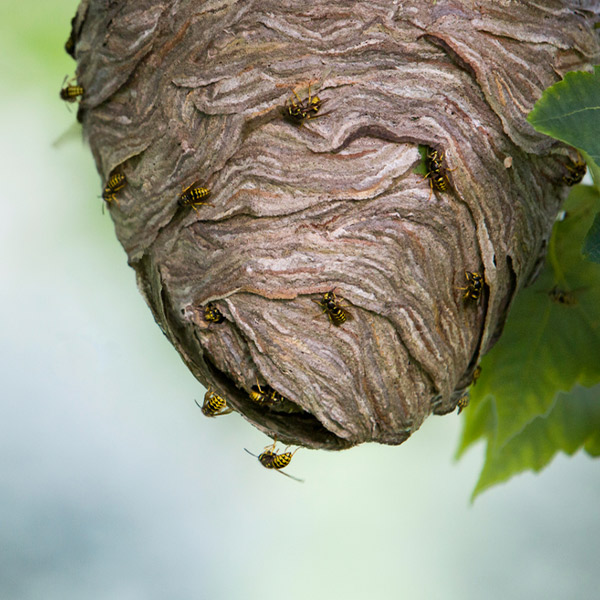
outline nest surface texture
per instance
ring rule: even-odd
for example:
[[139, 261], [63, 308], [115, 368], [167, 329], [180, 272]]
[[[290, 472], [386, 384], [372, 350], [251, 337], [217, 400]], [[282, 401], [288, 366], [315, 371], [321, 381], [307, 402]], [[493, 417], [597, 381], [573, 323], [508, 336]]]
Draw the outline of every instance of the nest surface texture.
[[[481, 357], [498, 337], [514, 294], [537, 274], [558, 208], [568, 191], [562, 180], [573, 152], [534, 131], [524, 119], [544, 89], [573, 69], [588, 69], [600, 58], [597, 32], [598, 2], [398, 1], [174, 0], [82, 1], [73, 24], [78, 82], [86, 90], [78, 113], [104, 183], [118, 170], [128, 182], [109, 205], [117, 234], [155, 318], [195, 376], [227, 399], [227, 404], [272, 437], [309, 447], [340, 449], [370, 440], [395, 445], [407, 439], [430, 414], [452, 412]], [[299, 99], [317, 95], [321, 108], [300, 124], [285, 118], [285, 107]], [[424, 179], [423, 154], [435, 150], [441, 158], [448, 188], [434, 189], [432, 175]], [[181, 191], [195, 182], [212, 192], [205, 205], [180, 206]], [[257, 382], [284, 397], [276, 405], [254, 403], [249, 394]], [[481, 274], [484, 281], [479, 299], [465, 298], [466, 272]], [[323, 303], [323, 295], [331, 290], [348, 319], [339, 325]], [[206, 321], [205, 308], [210, 301], [223, 315], [223, 322]]]

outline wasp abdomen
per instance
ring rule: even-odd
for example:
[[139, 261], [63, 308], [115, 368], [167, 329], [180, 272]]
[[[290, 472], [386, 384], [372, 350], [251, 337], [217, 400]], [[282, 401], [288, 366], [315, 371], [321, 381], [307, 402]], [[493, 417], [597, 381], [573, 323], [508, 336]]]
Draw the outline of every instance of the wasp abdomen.
[[213, 392], [209, 389], [205, 395], [203, 405], [200, 407], [203, 414], [208, 417], [213, 417], [228, 414], [232, 412], [232, 409], [228, 407], [225, 399]]
[[102, 198], [107, 202], [116, 201], [116, 192], [122, 189], [126, 184], [126, 179], [124, 175], [120, 173], [116, 173], [109, 177], [102, 194]]
[[75, 102], [78, 98], [83, 96], [84, 92], [83, 87], [79, 86], [72, 86], [70, 85], [60, 90], [60, 98], [68, 102]]

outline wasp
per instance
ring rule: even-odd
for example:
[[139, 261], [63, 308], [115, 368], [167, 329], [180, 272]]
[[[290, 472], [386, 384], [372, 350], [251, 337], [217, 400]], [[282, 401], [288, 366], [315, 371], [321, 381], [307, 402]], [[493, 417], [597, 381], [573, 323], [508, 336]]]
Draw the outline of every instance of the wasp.
[[272, 388], [269, 395], [269, 403], [272, 405], [277, 405], [282, 404], [286, 402], [289, 402], [284, 396]]
[[257, 385], [252, 387], [249, 396], [251, 400], [257, 404], [264, 406], [268, 406], [281, 405], [290, 402], [284, 396], [272, 388], [268, 385], [261, 387], [257, 379]]
[[352, 320], [352, 316], [341, 304], [335, 294], [335, 290], [333, 290], [323, 294], [321, 301], [314, 300], [312, 301], [320, 306], [327, 315], [332, 324], [339, 327], [348, 320]]
[[73, 35], [72, 31], [64, 46], [66, 52], [73, 58], [75, 58], [74, 49], [75, 51], [75, 44], [73, 36]]
[[459, 399], [457, 403], [458, 410], [457, 414], [459, 414], [467, 407], [468, 407], [470, 400], [469, 393], [465, 392]]
[[272, 390], [269, 386], [265, 386], [265, 389], [261, 388], [261, 387], [257, 379], [257, 385], [252, 387], [249, 393], [250, 399], [257, 404], [261, 405], [265, 405], [269, 403], [270, 398]]
[[569, 173], [563, 176], [562, 179], [565, 184], [569, 186], [575, 185], [581, 182], [587, 171], [587, 167], [585, 161], [581, 157], [578, 151], [577, 153], [578, 156], [577, 161], [572, 162], [572, 166], [567, 164], [565, 166], [569, 172]]
[[452, 171], [456, 169], [447, 170], [443, 165], [444, 157], [444, 152], [439, 153], [436, 149], [429, 148], [426, 154], [425, 163], [427, 172], [423, 180], [429, 178], [431, 190], [429, 198], [431, 198], [434, 188], [441, 192], [445, 192], [449, 186], [449, 182], [445, 171]]
[[275, 437], [273, 444], [265, 447], [265, 450], [258, 456], [252, 453], [244, 447], [244, 450], [258, 459], [262, 466], [268, 469], [273, 469], [281, 474], [286, 476], [299, 482], [303, 482], [303, 480], [292, 476], [280, 470], [284, 468], [291, 462], [292, 458], [299, 448], [291, 452], [286, 451], [280, 454], [275, 452], [275, 446], [277, 442]]
[[466, 291], [463, 296], [463, 300], [472, 300], [479, 301], [483, 287], [484, 280], [482, 275], [476, 272], [465, 271], [465, 275], [467, 282], [467, 286], [459, 288], [457, 289]]
[[478, 365], [474, 370], [472, 375], [471, 384], [472, 385], [476, 385], [477, 381], [480, 377], [482, 368]]
[[214, 205], [201, 200], [209, 197], [211, 192], [208, 188], [198, 186], [198, 182], [195, 182], [183, 190], [178, 200], [178, 204], [183, 207], [190, 206], [197, 212], [198, 212], [197, 206], [204, 205], [208, 205], [212, 206]]
[[553, 302], [567, 306], [572, 306], [577, 305], [578, 301], [574, 293], [562, 290], [555, 285], [550, 291], [549, 289], [548, 295]]
[[67, 76], [63, 81], [63, 87], [66, 81], [67, 85], [61, 89], [60, 94], [61, 99], [71, 103], [76, 101], [78, 98], [83, 96], [84, 92], [83, 87], [76, 85], [71, 85], [71, 83], [67, 81]]
[[204, 308], [204, 317], [205, 321], [216, 323], [220, 323], [224, 321], [224, 317], [220, 310], [211, 302], [208, 302]]
[[285, 118], [294, 125], [301, 127], [306, 120], [317, 118], [325, 114], [317, 115], [324, 101], [316, 95], [311, 96], [309, 83], [308, 90], [308, 97], [302, 100], [294, 90], [292, 90], [297, 102], [291, 96], [286, 102], [283, 112]]
[[285, 398], [268, 385], [266, 385], [262, 388], [257, 379], [257, 385], [252, 387], [249, 396], [252, 401], [260, 405], [270, 405], [281, 402]]
[[210, 386], [204, 397], [203, 405], [201, 407], [197, 401], [194, 402], [201, 408], [202, 413], [207, 417], [214, 417], [228, 414], [234, 411], [230, 408], [229, 408], [225, 399], [214, 392], [212, 392]]
[[115, 201], [118, 205], [118, 201], [116, 199], [116, 192], [122, 189], [126, 184], [126, 179], [124, 175], [120, 173], [114, 173], [108, 180], [102, 193], [102, 198], [108, 203]]

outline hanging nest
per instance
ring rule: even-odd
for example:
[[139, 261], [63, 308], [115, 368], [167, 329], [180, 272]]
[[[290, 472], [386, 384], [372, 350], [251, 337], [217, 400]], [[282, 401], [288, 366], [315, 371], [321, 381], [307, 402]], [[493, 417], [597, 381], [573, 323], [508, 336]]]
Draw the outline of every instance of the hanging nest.
[[[85, 90], [78, 114], [105, 185], [105, 195], [121, 243], [157, 322], [195, 376], [262, 431], [285, 442], [316, 448], [340, 449], [368, 441], [400, 445], [431, 413], [444, 414], [454, 410], [480, 359], [498, 337], [516, 291], [531, 281], [541, 264], [555, 215], [568, 190], [563, 180], [575, 153], [532, 130], [524, 118], [544, 89], [572, 69], [589, 69], [599, 58], [597, 1], [550, 1], [534, 4], [497, 1], [375, 2], [261, 0], [104, 2], [89, 0], [79, 6], [72, 33], [78, 83]], [[116, 190], [110, 188], [116, 174], [127, 182]]]

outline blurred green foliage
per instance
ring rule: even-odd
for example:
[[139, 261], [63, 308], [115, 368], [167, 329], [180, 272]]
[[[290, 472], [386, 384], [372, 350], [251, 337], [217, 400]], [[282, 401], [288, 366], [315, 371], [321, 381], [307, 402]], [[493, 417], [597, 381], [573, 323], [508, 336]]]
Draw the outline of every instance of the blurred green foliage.
[[[537, 102], [528, 116], [528, 121], [537, 131], [562, 141], [578, 149], [588, 166], [597, 189], [600, 190], [600, 139], [598, 133], [600, 129], [600, 66], [596, 66], [593, 73], [578, 71], [567, 73], [563, 80], [548, 88]], [[585, 242], [586, 254], [589, 260], [600, 262], [600, 225], [590, 229]]]
[[514, 303], [502, 337], [496, 346], [482, 361], [482, 373], [477, 386], [471, 390], [471, 406], [465, 414], [465, 425], [458, 455], [480, 438], [487, 441], [486, 460], [472, 497], [524, 470], [540, 471], [559, 451], [572, 454], [583, 447], [592, 456], [600, 455], [600, 311], [600, 264], [600, 234], [600, 136], [600, 67], [595, 67], [594, 72], [572, 72], [545, 91], [528, 116], [528, 121], [538, 131], [575, 147], [588, 164], [596, 187], [575, 186], [564, 207], [566, 217], [555, 224], [543, 272], [533, 286], [520, 292]]
[[596, 165], [600, 164], [600, 139], [598, 132], [600, 101], [600, 67], [596, 66], [593, 73], [580, 71], [570, 72], [565, 75], [564, 79], [545, 90], [543, 94], [527, 117], [528, 122], [538, 131], [568, 144], [586, 153]]
[[584, 241], [583, 249], [583, 253], [588, 259], [597, 263], [600, 263], [600, 213], [597, 213], [593, 223]]
[[52, 86], [52, 91], [57, 97], [62, 79], [67, 74], [74, 75], [75, 61], [64, 51], [64, 45], [70, 33], [70, 23], [80, 1], [76, 0], [57, 0], [53, 2], [43, 2], [30, 0], [14, 3], [4, 3], [0, 9], [0, 62], [3, 74], [2, 80], [4, 93], [22, 94], [30, 88], [40, 89]]
[[[559, 450], [571, 454], [583, 446], [592, 455], [598, 455], [600, 430], [600, 359], [600, 265], [585, 260], [581, 253], [582, 241], [600, 207], [600, 196], [594, 187], [578, 185], [573, 190], [564, 206], [565, 218], [554, 226], [544, 269], [534, 285], [520, 292], [514, 302], [501, 339], [482, 361], [482, 372], [476, 386], [471, 389], [471, 405], [465, 412], [465, 425], [458, 455], [476, 441], [483, 438], [487, 441], [486, 461], [473, 495], [526, 469], [540, 470]], [[597, 386], [591, 390], [573, 387], [578, 384], [588, 387]]]

